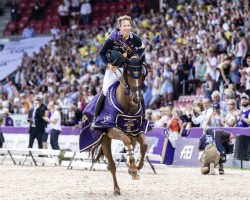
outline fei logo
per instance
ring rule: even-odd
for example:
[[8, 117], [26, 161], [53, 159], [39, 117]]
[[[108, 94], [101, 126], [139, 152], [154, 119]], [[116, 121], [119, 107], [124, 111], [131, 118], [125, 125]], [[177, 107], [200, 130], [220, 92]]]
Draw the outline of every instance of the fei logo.
[[184, 146], [183, 150], [182, 148], [180, 159], [191, 159], [193, 150], [194, 148], [195, 147], [191, 145], [188, 145]]

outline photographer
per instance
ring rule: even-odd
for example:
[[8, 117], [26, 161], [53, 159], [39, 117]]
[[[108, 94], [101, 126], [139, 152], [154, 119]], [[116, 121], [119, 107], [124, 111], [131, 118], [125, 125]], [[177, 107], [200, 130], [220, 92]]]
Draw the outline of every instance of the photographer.
[[42, 149], [43, 147], [43, 137], [45, 133], [45, 129], [47, 125], [47, 123], [43, 118], [44, 116], [48, 116], [48, 111], [47, 106], [42, 103], [42, 99], [40, 96], [36, 96], [34, 99], [34, 106], [29, 112], [27, 121], [30, 123], [30, 127], [29, 132], [30, 133], [29, 138], [29, 144], [28, 148], [32, 148], [33, 146], [34, 140], [37, 139], [38, 143], [38, 147]]
[[[233, 146], [230, 142], [233, 138], [233, 134], [221, 130], [217, 130], [207, 129], [200, 139], [198, 148], [201, 153], [201, 157], [205, 157], [206, 159], [205, 160], [201, 159], [202, 164], [201, 173], [204, 174], [209, 174], [214, 175], [215, 173], [215, 169], [214, 169], [219, 163], [219, 174], [224, 174], [224, 170], [223, 165], [226, 161], [226, 154], [230, 154], [233, 153]], [[207, 151], [205, 149], [208, 145], [213, 144], [211, 143], [215, 142], [217, 150], [213, 153], [208, 155], [206, 155]]]

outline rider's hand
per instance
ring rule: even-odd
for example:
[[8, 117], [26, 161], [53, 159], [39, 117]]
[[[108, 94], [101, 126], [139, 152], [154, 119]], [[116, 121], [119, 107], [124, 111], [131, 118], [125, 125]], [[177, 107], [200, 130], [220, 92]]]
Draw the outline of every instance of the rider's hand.
[[107, 65], [110, 70], [114, 72], [115, 72], [117, 68], [116, 67], [116, 66], [111, 65], [113, 64], [108, 63], [108, 65]]
[[134, 58], [138, 59], [139, 57], [139, 56], [135, 54], [130, 58]]

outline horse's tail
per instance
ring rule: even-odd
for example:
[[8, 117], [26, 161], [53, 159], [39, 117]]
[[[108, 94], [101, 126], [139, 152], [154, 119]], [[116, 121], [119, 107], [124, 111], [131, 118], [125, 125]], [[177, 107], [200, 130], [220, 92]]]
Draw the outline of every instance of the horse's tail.
[[101, 140], [93, 146], [92, 147], [89, 151], [91, 156], [92, 162], [93, 163], [100, 162], [100, 158], [102, 158], [104, 156], [103, 151], [101, 147]]

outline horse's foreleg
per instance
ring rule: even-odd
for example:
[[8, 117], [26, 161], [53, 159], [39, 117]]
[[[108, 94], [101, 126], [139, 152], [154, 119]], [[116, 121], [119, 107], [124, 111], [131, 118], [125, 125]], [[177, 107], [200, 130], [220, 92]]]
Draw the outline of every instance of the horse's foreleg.
[[139, 170], [143, 167], [144, 163], [145, 156], [147, 151], [148, 145], [147, 145], [145, 140], [145, 136], [144, 134], [140, 134], [137, 136], [137, 140], [140, 144], [140, 148], [141, 158], [139, 164], [137, 168], [137, 170]]
[[126, 135], [119, 129], [113, 128], [108, 133], [108, 134], [110, 138], [120, 140], [124, 142], [125, 148], [127, 152], [127, 160], [129, 164], [129, 172], [132, 176], [137, 173], [137, 168], [135, 162], [134, 155], [134, 151], [132, 143], [130, 137]]
[[107, 136], [109, 135], [103, 135], [101, 143], [102, 147], [102, 150], [105, 156], [108, 160], [108, 168], [111, 173], [113, 178], [114, 188], [114, 195], [120, 195], [120, 189], [117, 182], [116, 175], [116, 167], [112, 156], [111, 147], [111, 139]]

